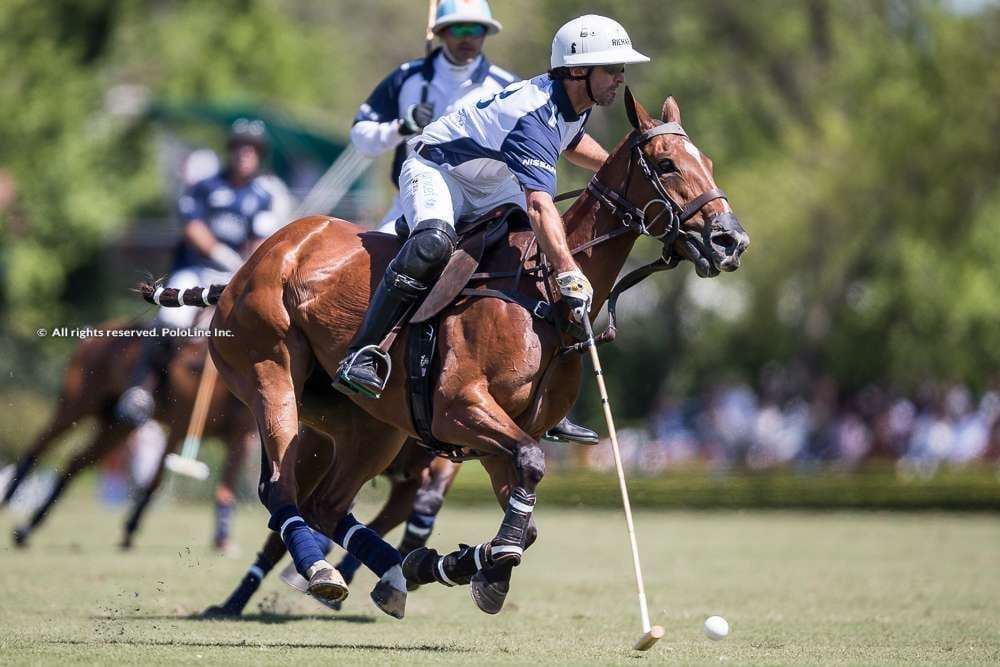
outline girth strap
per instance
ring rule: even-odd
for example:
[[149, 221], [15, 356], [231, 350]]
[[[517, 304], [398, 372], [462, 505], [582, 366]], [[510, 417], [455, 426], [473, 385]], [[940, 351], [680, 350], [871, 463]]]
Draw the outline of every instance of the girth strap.
[[588, 340], [586, 334], [582, 327], [571, 321], [557, 318], [554, 307], [548, 302], [524, 295], [516, 292], [512, 293], [486, 288], [466, 288], [459, 293], [463, 296], [486, 298], [497, 298], [510, 303], [514, 303], [521, 306], [535, 317], [546, 321], [563, 330], [577, 340], [582, 341]]

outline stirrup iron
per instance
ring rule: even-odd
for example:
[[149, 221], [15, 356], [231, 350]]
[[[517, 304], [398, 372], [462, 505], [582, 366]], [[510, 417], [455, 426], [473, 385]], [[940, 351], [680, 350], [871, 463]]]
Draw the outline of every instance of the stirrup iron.
[[[371, 344], [360, 348], [348, 357], [338, 370], [337, 377], [338, 383], [358, 394], [374, 399], [379, 399], [387, 384], [391, 374], [392, 364], [390, 355], [381, 349], [379, 345]], [[364, 387], [355, 383], [350, 379], [349, 374], [361, 353], [371, 353], [376, 369], [381, 379], [381, 383], [377, 391], [373, 393], [368, 387]]]

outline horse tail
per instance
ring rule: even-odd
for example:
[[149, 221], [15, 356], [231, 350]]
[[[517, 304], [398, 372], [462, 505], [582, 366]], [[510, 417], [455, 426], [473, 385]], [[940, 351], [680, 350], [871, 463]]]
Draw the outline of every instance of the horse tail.
[[194, 306], [203, 308], [217, 304], [227, 284], [215, 284], [205, 287], [193, 287], [185, 289], [168, 288], [152, 283], [142, 283], [138, 290], [144, 299], [151, 304], [167, 307]]

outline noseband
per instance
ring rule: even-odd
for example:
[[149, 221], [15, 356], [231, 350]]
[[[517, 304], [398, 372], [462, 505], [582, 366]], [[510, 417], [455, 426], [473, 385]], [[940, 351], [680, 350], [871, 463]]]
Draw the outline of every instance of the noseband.
[[[682, 206], [667, 193], [642, 147], [655, 137], [667, 134], [689, 137], [682, 126], [675, 122], [667, 122], [640, 133], [634, 133], [629, 142], [630, 157], [623, 188], [621, 193], [601, 183], [596, 176], [588, 183], [587, 190], [600, 200], [627, 230], [659, 240], [664, 246], [664, 257], [674, 266], [682, 259], [673, 248], [673, 242], [679, 238], [704, 250], [704, 242], [695, 235], [682, 229], [682, 224], [698, 213], [706, 204], [717, 199], [726, 199], [725, 193], [717, 187], [704, 192]], [[640, 167], [644, 177], [658, 195], [641, 207], [637, 206], [627, 198], [635, 165]], [[663, 231], [657, 235], [652, 229], [664, 213], [659, 213], [651, 220], [647, 220], [647, 209], [657, 203], [662, 204], [669, 219], [665, 222]]]

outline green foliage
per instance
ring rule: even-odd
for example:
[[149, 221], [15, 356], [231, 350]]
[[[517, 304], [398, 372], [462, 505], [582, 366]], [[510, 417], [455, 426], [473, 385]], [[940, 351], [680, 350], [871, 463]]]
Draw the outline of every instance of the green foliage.
[[[625, 419], [640, 418], [652, 405], [663, 381], [681, 390], [702, 384], [725, 369], [752, 380], [766, 361], [799, 362], [831, 374], [848, 387], [883, 378], [906, 386], [933, 374], [984, 385], [992, 380], [1000, 355], [996, 331], [1000, 244], [994, 231], [1000, 211], [1000, 155], [993, 144], [1000, 125], [1000, 10], [988, 3], [967, 14], [930, 0], [884, 2], [681, 0], [594, 1], [584, 9], [617, 17], [653, 62], [629, 69], [629, 81], [638, 97], [655, 115], [668, 92], [678, 99], [691, 137], [716, 161], [717, 177], [754, 240], [741, 269], [704, 288], [688, 266], [652, 280], [653, 289], [636, 302], [623, 300], [624, 325], [616, 349], [607, 351], [614, 402]], [[104, 113], [104, 95], [113, 84], [142, 84], [157, 101], [263, 104], [332, 132], [345, 135], [358, 104], [391, 68], [422, 53], [424, 8], [417, 3], [295, 2], [284, 0], [42, 3], [13, 0], [0, 9], [0, 167], [15, 175], [15, 203], [1, 213], [0, 285], [2, 352], [26, 356], [26, 373], [36, 364], [50, 387], [65, 349], [34, 338], [34, 329], [67, 320], [92, 322], [113, 314], [96, 289], [69, 290], [68, 278], [86, 283], [101, 251], [141, 212], [163, 207], [150, 132]], [[506, 32], [487, 41], [486, 52], [498, 63], [526, 77], [545, 70], [553, 30], [583, 10], [576, 0], [494, 2]], [[628, 127], [619, 105], [595, 112], [590, 130], [605, 145], [616, 143]], [[587, 175], [566, 167], [560, 182], [566, 188], [581, 185]], [[656, 249], [641, 242], [636, 258], [649, 257]], [[590, 417], [598, 415], [592, 395], [584, 396]]]

